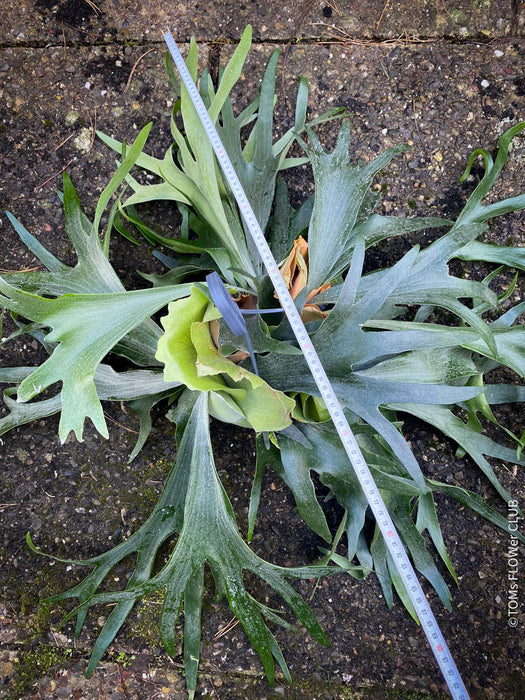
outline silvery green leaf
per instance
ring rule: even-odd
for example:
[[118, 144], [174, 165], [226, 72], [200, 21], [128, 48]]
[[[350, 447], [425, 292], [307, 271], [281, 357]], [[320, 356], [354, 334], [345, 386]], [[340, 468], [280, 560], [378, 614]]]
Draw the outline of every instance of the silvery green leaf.
[[270, 246], [275, 259], [280, 263], [290, 251], [295, 240], [308, 229], [313, 207], [313, 197], [308, 198], [296, 211], [290, 204], [288, 197], [288, 188], [284, 179], [279, 177], [276, 182], [276, 186], [273, 215], [270, 224], [268, 236]]
[[350, 162], [348, 153], [350, 137], [350, 121], [344, 121], [341, 126], [335, 147], [331, 153], [326, 152], [311, 129], [307, 130], [311, 146], [303, 145], [311, 160], [316, 190], [313, 210], [308, 233], [309, 251], [309, 274], [308, 285], [310, 290], [317, 288], [331, 280], [343, 271], [348, 255], [355, 242], [355, 227], [361, 207], [375, 175], [397, 155], [405, 151], [405, 145], [389, 149], [368, 164], [354, 164]]
[[474, 160], [479, 156], [483, 157], [485, 164], [485, 174], [469, 198], [457, 221], [485, 221], [490, 218], [521, 209], [525, 207], [525, 195], [520, 195], [516, 197], [487, 205], [482, 204], [501, 172], [507, 160], [510, 145], [512, 141], [525, 127], [525, 121], [522, 121], [509, 129], [500, 136], [498, 143], [498, 150], [495, 161], [485, 149], [476, 149], [471, 155], [466, 169], [462, 176], [461, 181], [465, 180], [468, 176]]
[[10, 220], [23, 242], [40, 260], [47, 267], [48, 271], [16, 273], [10, 277], [14, 284], [22, 284], [25, 291], [31, 291], [41, 294], [57, 296], [68, 293], [76, 293], [80, 294], [91, 293], [117, 292], [124, 291], [124, 287], [104, 253], [98, 237], [95, 233], [92, 223], [82, 212], [79, 199], [68, 175], [63, 174], [63, 200], [65, 219], [65, 229], [77, 255], [77, 263], [75, 267], [70, 267], [60, 262], [39, 243], [13, 216], [9, 215]]
[[525, 248], [512, 246], [502, 246], [476, 241], [472, 241], [459, 249], [455, 256], [461, 260], [478, 261], [482, 260], [512, 267], [525, 271]]
[[[254, 554], [240, 537], [231, 504], [219, 479], [214, 465], [210, 438], [206, 394], [202, 392], [196, 400], [177, 453], [177, 458], [157, 505], [145, 524], [126, 541], [102, 555], [83, 561], [58, 559], [71, 564], [93, 567], [91, 573], [77, 586], [50, 599], [54, 602], [70, 598], [79, 598], [79, 605], [67, 615], [64, 622], [77, 616], [76, 633], [80, 633], [89, 608], [100, 603], [116, 603], [96, 642], [86, 673], [90, 676], [137, 601], [156, 590], [165, 591], [160, 623], [161, 638], [169, 654], [175, 655], [175, 625], [179, 617], [182, 604], [188, 605], [188, 629], [183, 642], [188, 643], [192, 658], [185, 657], [189, 672], [191, 692], [198, 661], [198, 629], [202, 594], [201, 575], [203, 564], [209, 561], [220, 590], [226, 592], [231, 609], [238, 618], [259, 655], [270, 683], [274, 681], [274, 657], [280, 663], [282, 658], [275, 640], [264, 622], [261, 608], [245, 589], [242, 571], [249, 571], [268, 582], [283, 599], [310, 633], [323, 644], [327, 644], [326, 638], [309, 607], [287, 582], [285, 578], [310, 578], [337, 572], [333, 567], [306, 567], [284, 568], [267, 563]], [[137, 552], [134, 570], [124, 590], [96, 593], [99, 586], [115, 565], [125, 557]], [[159, 547], [179, 532], [178, 538], [168, 561], [158, 573], [153, 575], [153, 567]], [[31, 541], [28, 536], [28, 544], [36, 551]]]
[[62, 408], [59, 435], [63, 442], [72, 430], [81, 441], [85, 418], [89, 417], [101, 434], [107, 436], [107, 429], [94, 379], [97, 368], [107, 353], [111, 351], [120, 340], [170, 301], [189, 294], [189, 286], [183, 285], [172, 287], [105, 294], [67, 294], [53, 300], [27, 293], [9, 284], [0, 277], [0, 305], [24, 317], [42, 324], [52, 329], [46, 337], [48, 341], [57, 344], [51, 356], [22, 381], [18, 389], [18, 401], [24, 402], [28, 401], [56, 382], [62, 382], [61, 395]]
[[394, 408], [416, 416], [439, 429], [442, 433], [456, 442], [476, 463], [502, 498], [506, 501], [511, 500], [511, 496], [499, 481], [492, 467], [485, 457], [489, 456], [505, 461], [525, 465], [525, 458], [517, 459], [515, 450], [501, 446], [486, 435], [481, 435], [452, 413], [448, 407], [436, 405], [431, 407], [427, 405], [399, 404]]

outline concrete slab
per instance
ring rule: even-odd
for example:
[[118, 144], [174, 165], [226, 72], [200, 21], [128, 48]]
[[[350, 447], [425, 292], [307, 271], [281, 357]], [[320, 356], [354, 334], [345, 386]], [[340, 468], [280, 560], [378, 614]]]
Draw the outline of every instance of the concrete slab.
[[[294, 96], [297, 76], [304, 73], [310, 82], [310, 108], [313, 115], [335, 105], [347, 106], [353, 113], [355, 155], [370, 155], [394, 143], [410, 141], [414, 149], [407, 162], [413, 171], [421, 167], [433, 170], [438, 188], [434, 196], [456, 183], [470, 150], [480, 145], [492, 144], [508, 123], [522, 119], [525, 113], [524, 48], [504, 41], [501, 45], [472, 44], [468, 45], [439, 44], [379, 45], [347, 44], [294, 46], [283, 68], [288, 99]], [[0, 161], [5, 179], [16, 178], [17, 187], [5, 187], [4, 204], [16, 213], [22, 202], [31, 202], [31, 207], [40, 206], [59, 183], [59, 179], [43, 183], [66, 165], [89, 203], [103, 187], [114, 166], [111, 156], [90, 136], [96, 124], [99, 129], [130, 140], [149, 119], [159, 123], [149, 141], [167, 147], [169, 137], [168, 118], [171, 95], [164, 73], [162, 47], [153, 45], [150, 54], [147, 47], [111, 45], [40, 49], [32, 48], [9, 48], [2, 53], [0, 96], [3, 106]], [[254, 75], [261, 75], [262, 67], [275, 45], [256, 46], [249, 57], [236, 97], [240, 106], [254, 90]], [[227, 60], [231, 47], [223, 47], [223, 60]]]
[[111, 40], [111, 35], [106, 28], [106, 19], [103, 0], [97, 3], [91, 0], [24, 0], [23, 2], [5, 3], [0, 16], [0, 45], [5, 46], [15, 45], [24, 46], [43, 46], [76, 42], [84, 44], [98, 43]]
[[[174, 4], [163, 10], [160, 3], [99, 1], [103, 13], [91, 12], [85, 0], [22, 2], [5, 10], [0, 20], [9, 37], [0, 54], [0, 192], [2, 209], [8, 208], [66, 263], [75, 260], [63, 230], [61, 207], [56, 193], [62, 169], [69, 171], [89, 215], [115, 167], [112, 154], [93, 138], [94, 127], [131, 142], [145, 122], [155, 121], [147, 148], [159, 154], [169, 143], [169, 113], [173, 98], [165, 74], [157, 31], [167, 20], [182, 38], [194, 32], [205, 41], [236, 39], [247, 20], [253, 22], [259, 42], [250, 55], [234, 99], [239, 110], [255, 93], [267, 58], [276, 45], [286, 43], [302, 6], [295, 4], [272, 11], [269, 5], [223, 2], [194, 5]], [[494, 148], [499, 133], [525, 116], [525, 43], [516, 36], [517, 18], [510, 10], [517, 3], [455, 3], [466, 19], [453, 25], [449, 0], [419, 3], [417, 14], [398, 2], [339, 2], [328, 18], [324, 3], [316, 4], [295, 33], [306, 32], [306, 40], [293, 44], [284, 67], [284, 96], [276, 119], [283, 129], [289, 125], [298, 74], [305, 74], [310, 82], [310, 115], [340, 104], [352, 110], [352, 157], [369, 159], [389, 145], [408, 142], [412, 148], [380, 177], [385, 189], [380, 213], [454, 214], [473, 184], [457, 182], [472, 148]], [[44, 548], [70, 557], [104, 550], [125, 519], [131, 531], [148, 514], [142, 499], [145, 473], [159, 489], [174, 449], [164, 424], [131, 468], [125, 464], [134, 438], [113, 424], [108, 443], [88, 432], [85, 443], [58, 445], [54, 418], [4, 435], [0, 458], [1, 488], [0, 673], [10, 691], [18, 667], [37, 644], [59, 653], [59, 663], [37, 676], [32, 687], [18, 697], [145, 698], [157, 693], [174, 700], [185, 697], [179, 657], [172, 663], [162, 652], [153, 627], [140, 635], [133, 620], [90, 682], [82, 677], [99, 626], [96, 614], [79, 642], [74, 643], [69, 632], [49, 631], [60, 616], [58, 609], [46, 613], [37, 603], [53, 584], [63, 586], [64, 569], [50, 566], [23, 547], [24, 532], [31, 530]], [[250, 697], [319, 698], [443, 698], [443, 684], [421, 635], [399, 606], [389, 613], [380, 597], [376, 581], [329, 580], [318, 589], [313, 604], [333, 645], [326, 651], [300, 631], [279, 635], [297, 685], [270, 691], [247, 641], [238, 627], [219, 640], [214, 635], [230, 617], [228, 609], [211, 606], [206, 613], [200, 694], [228, 700]], [[468, 513], [449, 507], [442, 522], [443, 531], [462, 584], [454, 594], [454, 613], [444, 613], [432, 595], [432, 604], [475, 700], [507, 700], [525, 694], [519, 664], [524, 640], [505, 625], [506, 543], [491, 527]], [[293, 517], [293, 505], [278, 486], [265, 490], [273, 520], [260, 529], [252, 546], [279, 562], [299, 562], [317, 544]], [[242, 518], [250, 487], [249, 442], [245, 435], [217, 427], [218, 467], [229, 474]], [[415, 426], [412, 441], [423, 461], [437, 451], [470, 486], [483, 490], [477, 471]], [[126, 281], [140, 282], [134, 271], [154, 264], [149, 253], [115, 239], [111, 257]], [[1, 269], [14, 270], [35, 264], [0, 213]], [[518, 142], [495, 194], [510, 196], [523, 190], [523, 147]], [[524, 244], [525, 227], [523, 214], [504, 219], [491, 229], [492, 240]], [[5, 364], [32, 364], [34, 348], [19, 344]], [[307, 169], [291, 183], [298, 200], [312, 184]], [[61, 489], [69, 489], [72, 502], [88, 506], [71, 521]], [[342, 27], [346, 34], [336, 41], [325, 27], [310, 27], [316, 20]], [[500, 475], [511, 492], [524, 483], [502, 468]], [[390, 260], [388, 245], [378, 252], [378, 260]], [[220, 50], [225, 61], [233, 47], [224, 42]], [[334, 129], [325, 127], [322, 136], [329, 143]], [[299, 549], [290, 551], [285, 540], [301, 543]], [[406, 40], [405, 33], [419, 35], [419, 42]], [[316, 31], [330, 43], [314, 42]]]
[[339, 32], [354, 37], [363, 36], [371, 38], [390, 39], [406, 36], [423, 38], [453, 37], [457, 39], [472, 38], [495, 38], [509, 35], [515, 30], [515, 9], [512, 2], [505, 0], [460, 0], [456, 3], [445, 0], [422, 0], [416, 3], [412, 3], [405, 0], [368, 0], [360, 3], [343, 1], [335, 3], [331, 14], [326, 8], [322, 8], [323, 15], [329, 15], [329, 19], [314, 21], [313, 26], [336, 36]]
[[132, 42], [158, 41], [161, 28], [169, 26], [180, 41], [187, 41], [192, 35], [202, 41], [236, 41], [247, 22], [253, 25], [255, 38], [259, 41], [318, 40], [348, 40], [361, 38], [381, 40], [443, 38], [489, 40], [523, 33], [524, 5], [510, 0], [419, 0], [416, 6], [408, 0], [338, 0], [331, 2], [305, 0], [293, 3], [223, 0], [216, 2], [201, 0], [195, 3], [179, 2], [166, 3], [160, 0], [73, 0], [28, 0], [22, 3], [10, 3], [0, 16], [1, 45], [37, 45], [73, 43], [91, 44], [108, 43], [115, 39]]

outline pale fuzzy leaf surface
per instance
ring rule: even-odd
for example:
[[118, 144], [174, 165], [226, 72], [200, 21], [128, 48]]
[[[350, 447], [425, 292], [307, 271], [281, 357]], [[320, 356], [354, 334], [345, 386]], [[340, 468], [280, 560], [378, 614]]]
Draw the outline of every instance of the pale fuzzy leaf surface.
[[308, 233], [309, 249], [309, 290], [315, 289], [340, 274], [346, 265], [339, 260], [347, 260], [348, 254], [355, 242], [354, 228], [358, 220], [359, 213], [375, 174], [389, 163], [392, 158], [406, 150], [404, 146], [389, 149], [368, 164], [352, 164], [349, 159], [350, 121], [343, 121], [336, 144], [332, 152], [328, 153], [322, 147], [317, 136], [309, 129], [310, 147], [304, 145], [311, 160], [316, 188], [314, 205]]
[[501, 246], [477, 241], [473, 241], [459, 249], [455, 256], [460, 259], [467, 261], [479, 261], [483, 260], [488, 262], [500, 264], [516, 268], [525, 272], [525, 248], [510, 246]]
[[[412, 374], [406, 367], [411, 364], [411, 353], [415, 351], [433, 350], [440, 347], [453, 349], [477, 335], [472, 329], [443, 329], [417, 324], [415, 330], [385, 331], [369, 331], [363, 326], [384, 305], [385, 301], [410, 270], [417, 256], [417, 250], [413, 250], [383, 276], [378, 285], [354, 303], [362, 260], [351, 267], [337, 304], [312, 337], [317, 351], [339, 399], [344, 405], [369, 423], [387, 440], [412, 477], [425, 490], [423, 475], [410, 449], [399, 432], [379, 409], [383, 404], [406, 403], [405, 397], [411, 396], [410, 402], [429, 404], [457, 403], [480, 393], [480, 388], [453, 386], [452, 381], [469, 375], [469, 367], [465, 358], [460, 362], [449, 356], [447, 368], [448, 382], [438, 384], [436, 372], [421, 373], [417, 370], [419, 355], [415, 355]], [[297, 391], [319, 396], [317, 387], [302, 357], [284, 356], [278, 364], [266, 356], [259, 359], [261, 376], [272, 386], [285, 391]], [[396, 364], [404, 368], [398, 378], [395, 369]], [[390, 368], [384, 368], [381, 363], [389, 357]], [[478, 373], [472, 364], [470, 372]]]
[[[108, 365], [100, 364], [96, 370], [94, 380], [98, 398], [102, 401], [129, 401], [132, 409], [139, 413], [141, 420], [140, 446], [143, 445], [151, 427], [150, 412], [152, 405], [172, 394], [179, 387], [179, 383], [165, 383], [162, 373], [157, 370], [138, 370], [118, 373]], [[0, 419], [0, 436], [13, 428], [60, 412], [62, 405], [60, 393], [48, 399], [21, 403], [12, 398], [17, 392], [16, 387], [4, 389], [4, 403], [9, 412]], [[35, 367], [0, 368], [0, 382], [18, 384], [35, 371]], [[136, 403], [144, 400], [151, 403], [146, 414], [146, 405]], [[136, 446], [133, 452], [134, 457], [138, 450]]]
[[92, 223], [82, 212], [79, 199], [68, 175], [63, 174], [63, 201], [65, 220], [65, 229], [77, 256], [77, 263], [75, 267], [70, 267], [60, 262], [39, 243], [13, 216], [9, 217], [22, 241], [42, 262], [49, 270], [10, 274], [10, 279], [15, 284], [22, 285], [24, 290], [42, 294], [57, 296], [68, 293], [87, 294], [124, 291], [124, 287], [104, 253], [98, 237], [95, 233]]
[[148, 137], [152, 125], [150, 122], [140, 131], [135, 140], [126, 150], [125, 156], [122, 162], [108, 184], [104, 189], [98, 201], [95, 213], [93, 225], [93, 232], [95, 237], [98, 237], [98, 232], [101, 219], [104, 211], [111, 198], [120, 186], [127, 175], [135, 164], [137, 158], [142, 151]]
[[[282, 466], [274, 459], [272, 465], [292, 491], [302, 517], [316, 533], [329, 541], [330, 534], [310, 476], [311, 471], [316, 472], [324, 485], [328, 486], [347, 513], [346, 530], [348, 549], [347, 556], [348, 562], [357, 556], [362, 566], [373, 566], [378, 576], [387, 601], [393, 601], [391, 583], [395, 586], [406, 605], [410, 608], [408, 598], [403, 592], [395, 567], [389, 566], [385, 547], [376, 541], [383, 536], [377, 531], [373, 542], [367, 544], [364, 533], [368, 503], [346, 454], [330, 422], [316, 425], [304, 424], [299, 428], [312, 447], [306, 449], [298, 442], [282, 436], [278, 437]], [[427, 486], [424, 494], [408, 476], [394, 456], [368, 427], [355, 422], [352, 427], [368, 464], [381, 491], [393, 520], [416, 567], [432, 584], [445, 606], [449, 608], [450, 594], [416, 526], [410, 516], [410, 504], [413, 498], [432, 498]], [[441, 556], [448, 562], [448, 556], [439, 536], [439, 529], [432, 528], [432, 535], [440, 549]], [[435, 525], [428, 516], [423, 524]]]
[[260, 226], [264, 230], [267, 224], [274, 199], [275, 183], [279, 167], [279, 154], [273, 155], [273, 120], [275, 80], [279, 52], [275, 51], [269, 61], [266, 69], [257, 103], [256, 118], [250, 136], [250, 148], [242, 148], [241, 131], [243, 124], [243, 114], [235, 118], [230, 99], [226, 100], [223, 107], [223, 125], [218, 129], [225, 147], [243, 186]]
[[[173, 122], [172, 131], [181, 154], [180, 167], [174, 157], [174, 149], [170, 147], [162, 160], [142, 153], [134, 160], [136, 164], [160, 177], [164, 183], [151, 185], [142, 185], [132, 178], [127, 179], [135, 192], [123, 205], [130, 206], [160, 199], [168, 199], [191, 206], [218, 237], [228, 254], [227, 260], [223, 260], [222, 271], [227, 280], [234, 281], [229, 268], [234, 267], [253, 274], [253, 268], [240, 220], [234, 209], [233, 200], [226, 198], [226, 190], [211, 146], [185, 87], [181, 85], [180, 107], [185, 129], [184, 140]], [[210, 108], [213, 118], [217, 119], [224, 102], [240, 76], [245, 59], [251, 43], [251, 28], [247, 28], [227, 67], [222, 73], [222, 80], [216, 95], [212, 96]], [[198, 51], [196, 42], [192, 40], [187, 60], [190, 72], [196, 80]], [[101, 139], [120, 154], [124, 152], [124, 144], [99, 133]], [[213, 250], [206, 249], [220, 263]]]
[[445, 435], [455, 441], [477, 464], [493, 486], [505, 501], [511, 500], [511, 496], [498, 480], [496, 475], [486, 456], [494, 457], [500, 460], [525, 465], [525, 458], [517, 459], [516, 450], [500, 445], [486, 435], [481, 435], [470, 427], [458, 417], [446, 406], [430, 406], [408, 404], [396, 405], [397, 409], [414, 415], [437, 428]]
[[63, 384], [60, 392], [62, 409], [58, 434], [63, 442], [72, 430], [81, 441], [85, 419], [90, 418], [100, 434], [107, 436], [107, 428], [94, 380], [95, 372], [103, 359], [123, 337], [171, 300], [187, 295], [190, 291], [188, 286], [121, 292], [110, 294], [67, 294], [52, 300], [27, 293], [9, 284], [0, 277], [0, 305], [22, 316], [52, 329], [46, 336], [48, 343], [58, 343], [51, 356], [22, 381], [18, 389], [18, 401], [27, 402], [57, 381]]
[[[25, 291], [41, 295], [58, 297], [67, 294], [88, 294], [126, 291], [120, 279], [104, 253], [99, 239], [92, 224], [82, 211], [78, 196], [68, 174], [63, 174], [63, 201], [66, 232], [77, 255], [77, 264], [73, 267], [69, 267], [58, 260], [10, 214], [9, 217], [18, 234], [27, 247], [37, 256], [49, 271], [39, 271], [10, 274], [10, 281]], [[152, 318], [147, 318], [118, 343], [114, 351], [142, 366], [156, 364], [154, 356], [158, 339], [162, 333]]]
[[[49, 600], [55, 602], [69, 598], [79, 598], [79, 604], [64, 620], [77, 616], [77, 635], [81, 631], [89, 607], [101, 603], [117, 603], [106, 622], [94, 648], [87, 673], [91, 674], [136, 602], [157, 589], [165, 590], [160, 626], [162, 639], [169, 654], [175, 654], [175, 625], [179, 616], [182, 602], [189, 603], [189, 628], [184, 636], [193, 652], [197, 651], [195, 638], [200, 620], [198, 596], [203, 591], [196, 583], [203, 565], [208, 561], [218, 584], [219, 590], [223, 590], [233, 611], [240, 621], [261, 659], [270, 683], [274, 678], [274, 657], [281, 658], [276, 652], [275, 641], [262, 618], [260, 605], [245, 590], [242, 571], [248, 570], [269, 583], [284, 600], [307, 630], [322, 644], [328, 643], [325, 636], [308, 606], [285, 580], [289, 577], [310, 578], [336, 572], [335, 568], [319, 567], [285, 568], [267, 563], [252, 552], [239, 535], [231, 504], [219, 479], [214, 465], [208, 425], [207, 396], [203, 392], [197, 398], [186, 426], [175, 464], [158, 503], [148, 520], [133, 536], [109, 552], [85, 561], [68, 560], [68, 563], [94, 567], [92, 572], [76, 587]], [[98, 587], [114, 566], [125, 557], [134, 552], [138, 555], [133, 573], [124, 591], [96, 593]], [[168, 562], [154, 577], [152, 571], [158, 550], [161, 544], [176, 533], [181, 533]], [[196, 670], [193, 661], [188, 669], [192, 678]]]
[[[464, 327], [454, 328], [432, 324], [396, 321], [381, 321], [377, 320], [366, 322], [366, 328], [383, 328], [402, 333], [406, 331], [410, 332], [435, 333], [439, 340], [436, 345], [447, 342], [447, 336], [450, 346], [456, 345], [480, 354], [512, 369], [520, 376], [525, 376], [525, 327], [520, 325], [508, 327], [493, 323], [490, 328], [493, 349], [488, 347], [478, 333], [477, 329]], [[447, 372], [446, 365], [441, 370]], [[425, 363], [421, 363], [423, 371]]]

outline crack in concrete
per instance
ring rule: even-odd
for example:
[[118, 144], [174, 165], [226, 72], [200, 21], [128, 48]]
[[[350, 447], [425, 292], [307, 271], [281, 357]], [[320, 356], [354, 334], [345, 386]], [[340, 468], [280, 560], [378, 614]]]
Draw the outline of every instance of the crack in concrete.
[[[497, 42], [506, 42], [520, 37], [515, 34], [498, 37], [470, 37], [463, 39], [451, 35], [433, 36], [420, 35], [407, 38], [377, 38], [353, 37], [347, 40], [339, 39], [329, 36], [323, 37], [302, 39], [291, 46], [342, 45], [380, 46], [384, 45], [401, 46], [411, 46], [435, 44], [446, 44], [458, 46], [479, 45], [487, 45]], [[45, 43], [27, 41], [14, 43], [0, 43], [0, 51], [12, 49], [37, 49], [35, 50], [102, 47], [123, 47], [130, 46], [130, 41], [96, 41], [90, 42], [72, 41], [65, 43]], [[217, 39], [197, 41], [199, 45], [208, 47], [213, 53], [213, 66], [219, 58], [223, 47], [239, 43], [228, 38], [217, 37]], [[255, 38], [251, 41], [253, 46], [288, 46], [289, 40], [281, 38], [267, 39], [259, 39]], [[160, 40], [137, 41], [132, 43], [132, 47], [144, 47], [162, 45], [164, 41]], [[189, 43], [188, 39], [178, 40], [178, 44], [183, 46]]]

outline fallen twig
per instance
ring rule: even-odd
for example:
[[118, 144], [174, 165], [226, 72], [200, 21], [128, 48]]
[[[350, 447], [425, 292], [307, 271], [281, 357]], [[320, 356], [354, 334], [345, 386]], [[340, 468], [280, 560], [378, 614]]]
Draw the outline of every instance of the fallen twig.
[[234, 617], [214, 635], [213, 640], [217, 640], [226, 634], [239, 624], [239, 619]]
[[76, 134], [72, 133], [67, 137], [58, 145], [53, 149], [53, 152], [56, 152]]
[[74, 157], [72, 157], [60, 171], [56, 173], [51, 176], [40, 185], [35, 188], [35, 190], [37, 190], [41, 189], [54, 179], [60, 175], [65, 172], [65, 171], [73, 161]]
[[382, 21], [384, 15], [389, 5], [390, 1], [391, 0], [386, 0], [385, 4], [383, 8], [375, 28], [377, 32], [378, 30], [380, 25]]
[[316, 43], [321, 44], [331, 44], [338, 43], [352, 45], [399, 45], [416, 44], [431, 43], [437, 40], [433, 38], [422, 38], [415, 36], [409, 36], [406, 32], [395, 37], [382, 39], [374, 38], [357, 38], [353, 37], [343, 30], [333, 25], [329, 25], [323, 22], [316, 22], [309, 25], [325, 27], [330, 32], [339, 32], [339, 36], [335, 36], [329, 40], [318, 39]]
[[85, 0], [85, 1], [91, 8], [96, 14], [101, 14], [102, 12], [101, 8], [100, 8], [91, 0]]
[[95, 140], [96, 136], [97, 120], [97, 109], [95, 105], [94, 114], [94, 119], [91, 118], [91, 115], [89, 115], [91, 129], [92, 129], [91, 139], [90, 143], [89, 150], [92, 150]]
[[130, 86], [133, 75], [139, 63], [145, 56], [154, 51], [159, 47], [153, 47], [148, 50], [141, 55], [134, 64], [132, 68], [125, 87], [122, 93], [127, 93]]

